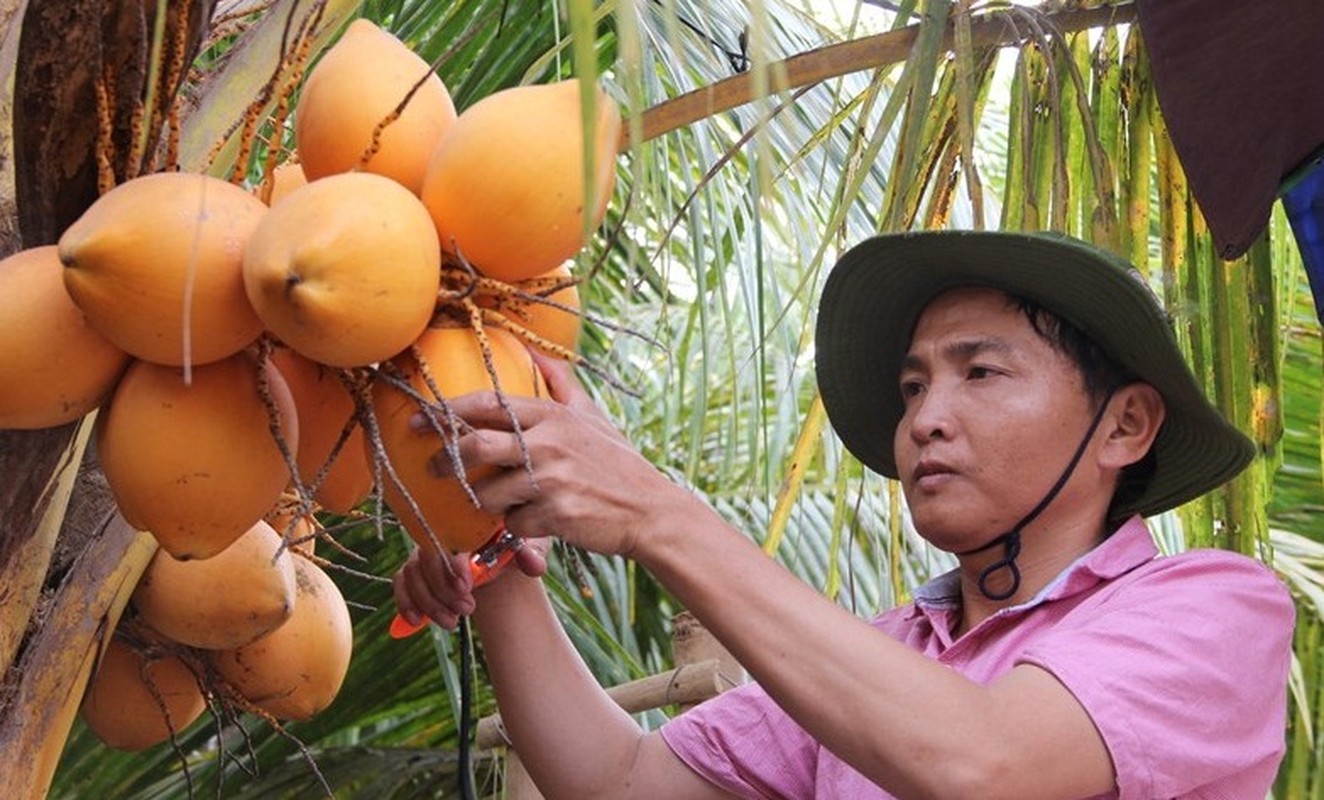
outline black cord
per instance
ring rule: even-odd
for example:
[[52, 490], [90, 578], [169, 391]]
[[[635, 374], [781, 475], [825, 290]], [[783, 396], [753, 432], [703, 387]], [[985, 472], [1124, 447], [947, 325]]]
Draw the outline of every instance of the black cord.
[[473, 771], [472, 739], [474, 726], [472, 707], [473, 696], [473, 645], [468, 617], [461, 617], [457, 629], [460, 651], [460, 691], [458, 769], [458, 779], [460, 795], [465, 800], [476, 800]]
[[[1021, 574], [1016, 561], [1021, 549], [1021, 532], [1048, 507], [1065, 485], [1082, 457], [1092, 437], [1101, 423], [1108, 405], [1116, 389], [1111, 389], [1100, 404], [1090, 425], [1069, 462], [1052, 487], [1039, 503], [1008, 532], [979, 547], [958, 553], [958, 555], [967, 555], [981, 552], [1000, 543], [1005, 545], [1004, 556], [981, 571], [978, 581], [979, 591], [990, 600], [999, 601], [1011, 598], [1020, 588]], [[1011, 579], [1009, 588], [1001, 592], [993, 592], [988, 589], [987, 582], [992, 575], [1006, 569]]]
[[[1021, 579], [1020, 571], [1016, 561], [1021, 549], [1021, 531], [1019, 527], [993, 541], [1004, 541], [1006, 548], [1003, 558], [989, 565], [981, 571], [978, 580], [978, 586], [981, 593], [990, 600], [999, 601], [1010, 598], [1019, 590]], [[988, 581], [991, 576], [1004, 569], [1009, 573], [1011, 579], [1009, 587], [1001, 592], [991, 591], [988, 587]]]

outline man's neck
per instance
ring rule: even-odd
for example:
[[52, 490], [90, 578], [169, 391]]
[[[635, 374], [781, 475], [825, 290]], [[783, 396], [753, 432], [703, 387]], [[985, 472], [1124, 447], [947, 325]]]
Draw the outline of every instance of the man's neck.
[[[1028, 526], [1022, 533], [1020, 552], [1015, 561], [1020, 577], [1018, 589], [1006, 599], [992, 600], [981, 591], [980, 576], [989, 567], [1005, 557], [1006, 551], [1002, 544], [960, 557], [960, 569], [962, 614], [955, 635], [961, 635], [1001, 609], [1026, 602], [1035, 596], [1073, 562], [1102, 542], [1106, 535], [1106, 526], [1096, 522], [1068, 522], [1045, 519]], [[1005, 568], [986, 578], [986, 586], [995, 593], [1009, 585], [1011, 576]]]

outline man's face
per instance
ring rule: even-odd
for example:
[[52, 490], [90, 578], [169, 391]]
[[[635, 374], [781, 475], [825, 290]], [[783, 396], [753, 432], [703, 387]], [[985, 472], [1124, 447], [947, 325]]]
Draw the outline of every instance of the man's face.
[[[1025, 315], [1004, 294], [988, 289], [962, 288], [940, 295], [921, 314], [899, 377], [906, 410], [896, 432], [894, 446], [901, 481], [916, 530], [938, 547], [957, 552], [983, 545], [992, 537], [1006, 532], [1043, 499], [1066, 467], [1090, 424], [1093, 410], [1077, 367], [1032, 328]], [[1079, 473], [1089, 468], [1084, 458], [1072, 479], [1053, 503], [1050, 512], [1071, 505], [1074, 487], [1088, 485]]]

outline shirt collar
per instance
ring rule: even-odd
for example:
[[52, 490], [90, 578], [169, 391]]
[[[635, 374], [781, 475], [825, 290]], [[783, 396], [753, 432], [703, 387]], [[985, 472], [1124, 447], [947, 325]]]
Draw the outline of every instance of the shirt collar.
[[[1003, 610], [1026, 609], [1047, 601], [1065, 598], [1087, 590], [1101, 582], [1115, 578], [1154, 558], [1159, 553], [1143, 517], [1137, 515], [1130, 518], [1105, 540], [1070, 564], [1032, 598], [1026, 602]], [[928, 581], [913, 591], [914, 609], [909, 616], [920, 614], [922, 608], [941, 609], [957, 606], [960, 602], [960, 569], [954, 569]]]

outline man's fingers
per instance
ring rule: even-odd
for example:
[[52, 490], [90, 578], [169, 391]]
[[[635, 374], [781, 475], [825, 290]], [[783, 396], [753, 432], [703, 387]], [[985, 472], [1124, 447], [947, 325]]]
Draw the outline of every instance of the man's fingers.
[[536, 398], [510, 394], [498, 395], [493, 391], [479, 391], [459, 396], [448, 401], [452, 413], [463, 422], [466, 429], [501, 430], [505, 431], [514, 430], [517, 419], [519, 427], [526, 428], [541, 421], [549, 404], [545, 398]]
[[438, 550], [431, 545], [419, 546], [419, 560], [423, 575], [436, 596], [443, 598], [457, 597], [469, 593], [472, 589], [472, 578], [467, 567], [468, 561], [467, 554], [452, 554]]
[[516, 554], [516, 564], [522, 573], [530, 577], [541, 577], [547, 570], [547, 553], [551, 545], [551, 539], [531, 539], [526, 541], [524, 545]]
[[436, 477], [457, 477], [462, 465], [467, 478], [474, 480], [473, 470], [479, 466], [495, 467], [505, 469], [522, 469], [526, 462], [526, 443], [514, 432], [486, 430], [473, 433], [463, 438], [455, 449], [443, 447], [437, 450], [428, 461], [429, 472]]
[[444, 627], [452, 627], [459, 621], [445, 606], [433, 596], [417, 562], [411, 561], [397, 573], [395, 580], [397, 608], [401, 616], [412, 624], [420, 624], [425, 617], [431, 619]]
[[410, 427], [419, 434], [437, 435], [439, 429], [443, 437], [462, 436], [480, 429], [512, 430], [514, 426], [511, 416], [512, 411], [520, 416], [520, 425], [524, 424], [522, 415], [535, 414], [539, 405], [544, 404], [545, 400], [514, 395], [499, 396], [493, 391], [477, 391], [445, 400], [445, 409], [434, 404], [426, 413], [422, 410], [413, 411], [409, 419]]
[[399, 614], [412, 625], [417, 625], [421, 622], [424, 615], [413, 601], [412, 593], [408, 586], [408, 573], [411, 568], [408, 562], [406, 566], [397, 571], [392, 579], [393, 593]]
[[587, 393], [583, 389], [574, 374], [572, 365], [566, 360], [554, 357], [530, 347], [530, 352], [536, 366], [542, 374], [553, 399], [560, 403], [570, 405], [581, 398], [588, 399]]
[[[445, 628], [454, 628], [459, 617], [472, 612], [474, 605], [472, 594], [472, 579], [468, 570], [467, 557], [440, 553], [430, 546], [420, 548], [396, 577], [401, 580], [407, 600], [400, 608], [403, 613], [407, 610], [426, 615]], [[414, 622], [419, 621], [406, 615], [406, 619]]]

